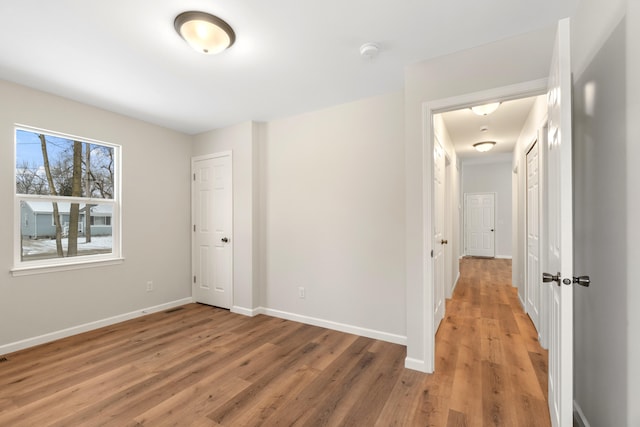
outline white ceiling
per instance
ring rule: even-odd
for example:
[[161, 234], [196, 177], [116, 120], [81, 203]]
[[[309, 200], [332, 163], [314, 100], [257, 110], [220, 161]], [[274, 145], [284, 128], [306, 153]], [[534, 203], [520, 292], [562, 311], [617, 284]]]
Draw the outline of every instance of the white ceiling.
[[[315, 1], [293, 0], [88, 0], [1, 0], [0, 5], [0, 78], [66, 97], [190, 134], [249, 120], [269, 120], [402, 89], [404, 66], [551, 25], [574, 10], [578, 0], [539, 0], [535, 2], [504, 0], [467, 0], [447, 1], [425, 0], [331, 0]], [[238, 39], [232, 48], [217, 56], [206, 56], [191, 50], [173, 29], [173, 19], [185, 10], [201, 10], [221, 16], [234, 28]], [[366, 42], [377, 42], [381, 49], [379, 56], [370, 61], [359, 56], [359, 46]]]
[[[442, 113], [442, 117], [457, 154], [462, 160], [469, 159], [480, 159], [513, 152], [517, 140], [535, 101], [537, 97], [530, 97], [503, 102], [495, 112], [486, 116], [478, 116], [468, 108]], [[473, 148], [473, 144], [485, 140], [495, 141], [496, 145], [490, 152], [480, 153]], [[487, 131], [480, 131], [483, 126], [488, 127]]]

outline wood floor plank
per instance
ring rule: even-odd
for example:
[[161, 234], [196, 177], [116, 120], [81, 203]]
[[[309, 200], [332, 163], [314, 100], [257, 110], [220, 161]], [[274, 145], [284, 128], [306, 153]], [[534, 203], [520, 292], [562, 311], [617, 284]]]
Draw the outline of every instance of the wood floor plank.
[[454, 410], [449, 410], [447, 421], [447, 427], [467, 427], [466, 415], [464, 413], [458, 412]]
[[262, 315], [247, 317], [197, 303], [180, 307], [6, 355], [8, 361], [0, 363], [0, 424], [14, 427], [49, 426], [204, 426], [208, 427], [251, 426], [467, 426], [550, 426], [546, 399], [547, 377], [547, 352], [539, 346], [534, 325], [522, 310], [516, 289], [511, 286], [510, 260], [464, 258], [460, 263], [461, 275], [452, 298], [446, 302], [446, 313], [436, 336], [435, 373], [425, 374], [404, 369], [405, 347]]

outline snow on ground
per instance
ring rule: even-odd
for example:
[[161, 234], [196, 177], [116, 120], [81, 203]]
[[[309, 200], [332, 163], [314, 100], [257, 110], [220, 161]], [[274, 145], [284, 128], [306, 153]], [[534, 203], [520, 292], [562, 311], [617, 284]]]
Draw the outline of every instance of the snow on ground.
[[[47, 254], [56, 254], [57, 252], [55, 239], [23, 239], [22, 244], [23, 252], [23, 256], [31, 256]], [[78, 237], [78, 253], [99, 253], [110, 252], [112, 248], [112, 236], [93, 236], [90, 243], [86, 243], [85, 237]], [[68, 243], [68, 239], [63, 237], [62, 244], [65, 252], [67, 251]]]

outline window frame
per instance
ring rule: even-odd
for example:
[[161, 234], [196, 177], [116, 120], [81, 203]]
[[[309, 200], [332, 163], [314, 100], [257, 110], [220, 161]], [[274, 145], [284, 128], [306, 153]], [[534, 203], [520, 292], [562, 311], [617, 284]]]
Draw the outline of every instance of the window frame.
[[[99, 266], [119, 264], [125, 260], [122, 254], [122, 212], [121, 191], [122, 149], [120, 145], [82, 136], [48, 130], [26, 125], [14, 124], [14, 153], [13, 157], [14, 165], [13, 179], [14, 207], [14, 222], [13, 239], [14, 255], [13, 266], [10, 270], [13, 276], [18, 276], [79, 269]], [[113, 149], [114, 162], [113, 199], [105, 199], [89, 197], [79, 197], [25, 194], [18, 194], [16, 186], [17, 136], [19, 130], [28, 132], [41, 133], [50, 136], [79, 141], [86, 143], [104, 146]], [[103, 254], [81, 255], [70, 257], [55, 258], [23, 261], [21, 244], [22, 234], [21, 222], [22, 222], [21, 201], [76, 203], [98, 205], [112, 205], [111, 221], [112, 243], [111, 253]]]

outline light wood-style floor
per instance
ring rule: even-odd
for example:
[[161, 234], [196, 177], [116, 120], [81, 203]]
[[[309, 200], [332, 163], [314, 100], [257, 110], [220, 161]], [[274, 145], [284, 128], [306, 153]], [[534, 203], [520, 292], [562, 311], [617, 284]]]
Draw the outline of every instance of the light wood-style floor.
[[515, 289], [510, 286], [510, 261], [465, 259], [461, 263], [462, 275], [453, 299], [447, 303], [447, 314], [437, 334], [436, 374], [428, 375], [404, 369], [405, 347], [265, 316], [245, 317], [203, 305], [192, 304], [10, 354], [0, 364], [0, 426], [258, 426], [532, 426], [549, 426], [546, 392], [547, 356], [537, 343], [532, 324], [520, 308]]

